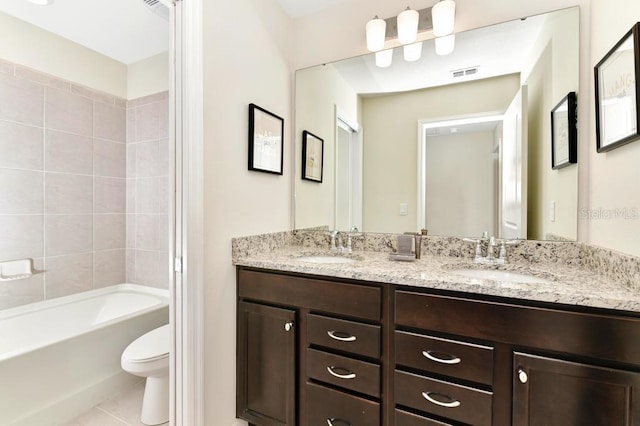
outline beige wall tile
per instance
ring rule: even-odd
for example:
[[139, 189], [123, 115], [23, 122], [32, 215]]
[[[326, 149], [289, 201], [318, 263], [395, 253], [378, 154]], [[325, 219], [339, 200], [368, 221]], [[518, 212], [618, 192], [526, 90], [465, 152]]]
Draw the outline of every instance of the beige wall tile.
[[43, 172], [8, 169], [0, 169], [0, 214], [43, 214]]
[[69, 93], [59, 90], [47, 87], [45, 90], [45, 125], [47, 129], [63, 131], [79, 135], [92, 137], [93, 133], [93, 101], [85, 97]]
[[93, 176], [78, 175], [62, 173], [45, 173], [45, 214], [93, 214]]
[[137, 149], [138, 143], [127, 144], [127, 150], [126, 159], [127, 167], [126, 174], [127, 178], [133, 178], [137, 177], [136, 167], [137, 159]]
[[136, 185], [135, 212], [138, 213], [148, 214], [153, 213], [167, 213], [169, 208], [168, 203], [168, 177], [159, 177], [157, 178], [141, 178], [135, 179]]
[[95, 177], [94, 180], [94, 213], [126, 213], [126, 179], [121, 178]]
[[126, 214], [96, 214], [94, 217], [94, 246], [95, 250], [125, 249], [126, 241]]
[[45, 170], [50, 171], [91, 175], [93, 172], [93, 139], [89, 137], [51, 130], [45, 130]]
[[135, 108], [135, 139], [137, 142], [150, 140], [154, 140], [168, 137], [168, 103], [163, 101], [140, 106]]
[[130, 146], [135, 148], [135, 177], [149, 177], [168, 176], [169, 172], [169, 139], [161, 139], [159, 140], [141, 142]]
[[126, 111], [126, 139], [127, 143], [131, 143], [135, 142], [135, 108], [128, 108]]
[[129, 214], [135, 213], [136, 205], [136, 193], [137, 179], [132, 179], [126, 178], [126, 212]]
[[15, 75], [14, 74], [15, 65], [13, 63], [0, 59], [0, 73], [11, 75]]
[[44, 215], [0, 215], [0, 248], [0, 261], [16, 260], [26, 258], [40, 258], [44, 256]]
[[140, 250], [136, 250], [135, 257], [135, 283], [160, 288], [168, 288], [169, 280], [169, 256], [167, 252], [160, 252]]
[[93, 253], [86, 253], [82, 254], [54, 257], [48, 257], [45, 261], [46, 276], [45, 291], [45, 295], [46, 299], [51, 299], [81, 292], [93, 289]]
[[29, 126], [23, 124], [5, 121], [0, 121], [0, 167], [18, 168], [32, 170], [43, 170], [43, 129], [39, 127]]
[[133, 249], [126, 249], [126, 283], [136, 283], [135, 276], [135, 257], [136, 251]]
[[127, 146], [123, 143], [104, 141], [106, 140], [94, 139], [94, 172], [96, 176], [109, 177], [117, 177], [126, 178], [126, 168], [127, 164], [126, 151]]
[[158, 215], [147, 215], [139, 214], [134, 216], [136, 221], [135, 238], [135, 246], [137, 249], [158, 251], [168, 251], [168, 215], [156, 214]]
[[43, 106], [44, 96], [44, 89], [42, 85], [25, 80], [17, 78], [4, 74], [0, 74], [0, 119], [19, 122], [30, 125], [43, 127], [43, 122], [44, 110]]
[[118, 250], [96, 251], [95, 274], [95, 284], [96, 288], [104, 287], [127, 282], [126, 281], [126, 251], [122, 249]]
[[67, 91], [70, 91], [71, 86], [69, 82], [41, 72], [34, 70], [30, 68], [19, 65], [15, 67], [15, 76], [21, 78], [29, 80], [33, 82]]
[[95, 102], [94, 109], [94, 137], [111, 141], [126, 142], [126, 109], [115, 105], [111, 105], [100, 102]]
[[47, 215], [45, 219], [45, 253], [47, 257], [84, 253], [93, 251], [93, 216], [89, 215]]
[[126, 214], [126, 248], [135, 248], [136, 244], [136, 215], [132, 214]]

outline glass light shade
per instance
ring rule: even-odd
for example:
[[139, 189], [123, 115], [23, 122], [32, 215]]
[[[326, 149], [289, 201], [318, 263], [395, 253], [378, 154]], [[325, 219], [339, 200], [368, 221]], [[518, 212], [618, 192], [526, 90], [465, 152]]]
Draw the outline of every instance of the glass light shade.
[[419, 42], [417, 43], [411, 44], [403, 46], [404, 60], [408, 62], [413, 62], [418, 60], [421, 58], [423, 42]]
[[385, 68], [390, 66], [392, 64], [393, 54], [393, 49], [389, 49], [385, 50], [379, 51], [375, 53], [375, 58], [376, 66], [381, 68]]
[[432, 7], [433, 34], [437, 37], [446, 36], [454, 32], [455, 12], [455, 0], [441, 0]]
[[384, 48], [386, 29], [386, 22], [376, 16], [371, 20], [367, 22], [366, 27], [366, 31], [367, 49], [370, 51], [378, 51]]
[[409, 44], [415, 42], [417, 38], [418, 25], [419, 21], [419, 13], [416, 11], [408, 8], [397, 16], [398, 40], [401, 44]]
[[441, 56], [447, 55], [453, 52], [455, 47], [455, 34], [451, 34], [443, 37], [439, 37], [435, 39], [435, 49], [437, 54]]

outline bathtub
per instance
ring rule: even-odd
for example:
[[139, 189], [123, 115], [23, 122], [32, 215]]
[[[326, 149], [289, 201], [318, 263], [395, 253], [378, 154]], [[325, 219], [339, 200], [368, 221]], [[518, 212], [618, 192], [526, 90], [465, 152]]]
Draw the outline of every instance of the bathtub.
[[0, 311], [0, 426], [39, 426], [56, 425], [70, 419], [100, 402], [118, 390], [137, 382], [140, 378], [124, 373], [120, 367], [120, 355], [128, 344], [144, 333], [169, 322], [169, 292], [164, 290], [130, 284], [113, 286]]

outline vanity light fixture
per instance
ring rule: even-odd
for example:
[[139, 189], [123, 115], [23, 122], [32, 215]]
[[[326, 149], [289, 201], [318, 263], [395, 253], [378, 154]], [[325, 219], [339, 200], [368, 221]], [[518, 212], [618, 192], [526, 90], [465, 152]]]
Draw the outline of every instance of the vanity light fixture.
[[385, 68], [389, 67], [392, 63], [393, 55], [393, 49], [388, 49], [386, 50], [382, 50], [375, 53], [375, 62], [377, 67], [381, 68]]
[[403, 45], [403, 56], [406, 61], [416, 61], [421, 58], [422, 50], [422, 42], [415, 43], [418, 39], [418, 33], [432, 29], [435, 37], [436, 51], [437, 55], [447, 55], [454, 51], [455, 43], [454, 27], [455, 19], [455, 0], [440, 0], [433, 7], [419, 10], [412, 10], [409, 6], [395, 18], [380, 19], [377, 15], [366, 24], [366, 44], [369, 51], [376, 52], [376, 65], [380, 67], [387, 67], [391, 65], [392, 59], [392, 53], [377, 54], [385, 49], [385, 42], [397, 37], [397, 42]]

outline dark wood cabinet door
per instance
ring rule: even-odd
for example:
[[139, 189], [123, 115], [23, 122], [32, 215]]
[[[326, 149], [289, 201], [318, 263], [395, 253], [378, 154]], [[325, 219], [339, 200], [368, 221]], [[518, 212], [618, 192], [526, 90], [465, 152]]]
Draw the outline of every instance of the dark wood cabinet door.
[[513, 409], [513, 426], [520, 426], [619, 426], [640, 425], [640, 373], [605, 368], [520, 353], [514, 354]]
[[240, 301], [238, 305], [237, 354], [237, 416], [257, 426], [295, 425], [296, 403], [295, 381], [296, 377], [296, 329], [295, 324], [296, 314], [294, 310], [276, 308], [259, 304]]

